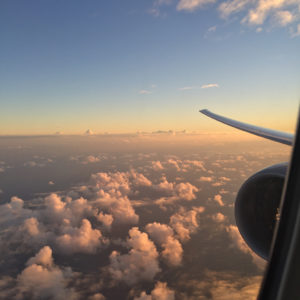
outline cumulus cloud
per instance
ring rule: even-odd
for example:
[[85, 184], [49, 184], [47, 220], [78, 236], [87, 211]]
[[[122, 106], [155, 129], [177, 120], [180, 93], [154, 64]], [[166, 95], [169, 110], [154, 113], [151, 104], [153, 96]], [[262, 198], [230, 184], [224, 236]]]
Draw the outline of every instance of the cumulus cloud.
[[91, 224], [89, 220], [83, 219], [80, 228], [66, 227], [64, 229], [64, 234], [58, 237], [56, 240], [58, 247], [65, 253], [75, 253], [79, 252], [84, 253], [95, 253], [97, 249], [101, 246], [102, 239], [102, 235], [101, 231], [97, 229], [93, 229]]
[[61, 269], [53, 264], [52, 251], [49, 246], [45, 246], [33, 257], [28, 260], [27, 266], [17, 278], [17, 290], [18, 294], [16, 298], [19, 299], [27, 298], [34, 299], [77, 299], [77, 296], [72, 289], [67, 288], [68, 282], [72, 274], [71, 269]]
[[206, 171], [206, 169], [204, 165], [204, 162], [203, 161], [195, 160], [185, 160], [183, 161], [183, 165], [186, 169], [186, 167], [195, 167], [202, 170], [202, 171]]
[[146, 230], [153, 241], [163, 248], [163, 250], [161, 254], [162, 258], [166, 260], [166, 262], [170, 265], [176, 266], [181, 264], [183, 251], [182, 247], [179, 241], [174, 238], [174, 232], [172, 228], [165, 224], [161, 224], [156, 222], [147, 225]]
[[132, 178], [132, 183], [139, 186], [151, 186], [152, 184], [152, 182], [142, 174], [140, 173], [138, 173], [133, 170], [131, 170], [130, 174]]
[[109, 214], [113, 215], [115, 223], [128, 223], [137, 224], [139, 217], [135, 212], [130, 201], [127, 196], [131, 189], [130, 186], [130, 178], [133, 178], [133, 184], [140, 185], [149, 185], [150, 181], [146, 177], [131, 173], [117, 172], [115, 173], [98, 173], [92, 175], [92, 191], [96, 196], [96, 205], [101, 209], [107, 210]]
[[218, 206], [224, 206], [224, 201], [223, 203], [222, 196], [219, 194], [218, 194], [214, 196], [214, 201], [220, 205]]
[[167, 283], [161, 282], [158, 281], [156, 284], [154, 289], [152, 290], [150, 295], [148, 295], [144, 290], [140, 295], [140, 296], [134, 298], [134, 300], [174, 300], [175, 298], [175, 292], [171, 289], [167, 287]]
[[156, 171], [163, 170], [164, 168], [161, 163], [160, 161], [152, 161], [152, 168]]
[[85, 157], [82, 163], [85, 164], [99, 162], [100, 160], [100, 158], [92, 155], [87, 155], [89, 156]]
[[247, 254], [251, 255], [253, 263], [260, 269], [262, 270], [265, 268], [266, 262], [252, 251], [247, 245], [240, 234], [237, 227], [238, 226], [230, 225], [226, 227], [226, 230], [233, 242], [236, 247], [241, 251]]
[[225, 220], [225, 216], [221, 213], [217, 213], [213, 215], [212, 218], [215, 222], [221, 223]]
[[103, 223], [104, 227], [109, 230], [110, 229], [113, 222], [113, 216], [109, 214], [104, 214], [101, 212], [100, 212], [97, 217], [98, 220]]
[[186, 211], [185, 209], [179, 209], [181, 210], [170, 217], [170, 226], [174, 229], [180, 241], [186, 241], [190, 239], [190, 234], [195, 233], [197, 230], [199, 225], [197, 219], [198, 214], [199, 214], [205, 211], [204, 207], [195, 207], [191, 210]]
[[241, 299], [249, 300], [256, 299], [259, 288], [262, 280], [262, 276], [242, 276], [236, 273], [228, 271], [224, 272], [215, 272], [206, 270], [205, 277], [200, 280], [188, 280], [183, 284], [189, 289], [191, 296], [189, 299], [199, 299], [199, 295], [209, 295], [210, 299], [231, 300], [237, 300]]
[[53, 263], [52, 253], [52, 249], [48, 246], [44, 246], [36, 255], [28, 260], [27, 265], [29, 266], [33, 264], [37, 264], [42, 265], [47, 267], [51, 267]]
[[152, 281], [154, 277], [160, 270], [157, 258], [158, 258], [158, 253], [156, 248], [153, 242], [149, 239], [147, 234], [139, 231], [138, 227], [134, 227], [129, 230], [129, 237], [127, 240], [127, 244], [131, 249], [128, 254], [123, 254], [123, 255], [116, 251], [113, 251], [110, 256], [110, 264], [108, 269], [113, 279], [118, 281], [122, 281], [129, 285], [133, 285], [141, 281]]
[[86, 165], [87, 164], [100, 162], [101, 160], [101, 159], [100, 155], [96, 156], [94, 155], [90, 155], [84, 156], [78, 155], [80, 156], [72, 156], [71, 155], [70, 160], [75, 161], [79, 162], [78, 163]]
[[104, 295], [100, 293], [97, 293], [93, 295], [88, 298], [88, 300], [105, 300], [106, 299]]
[[173, 159], [168, 159], [167, 162], [167, 164], [171, 165], [173, 167], [178, 171], [180, 171], [180, 168], [177, 161]]
[[196, 199], [196, 197], [195, 193], [199, 191], [199, 189], [193, 185], [187, 182], [185, 183], [182, 182], [177, 184], [168, 182], [166, 178], [163, 178], [163, 181], [153, 187], [156, 189], [165, 192], [169, 194], [170, 195], [166, 197], [162, 197], [155, 201], [155, 203], [162, 206], [165, 205], [171, 204], [175, 201], [183, 200], [188, 201], [192, 201], [190, 200]]

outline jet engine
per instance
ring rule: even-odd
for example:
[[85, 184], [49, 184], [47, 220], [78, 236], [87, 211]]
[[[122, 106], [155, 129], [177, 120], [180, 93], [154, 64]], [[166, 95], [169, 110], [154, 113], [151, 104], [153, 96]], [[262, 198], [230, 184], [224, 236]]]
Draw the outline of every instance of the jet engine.
[[277, 218], [279, 217], [279, 206], [285, 178], [287, 171], [287, 163], [280, 163], [264, 169], [251, 176], [241, 187], [238, 193], [235, 204], [235, 213], [236, 223], [242, 236], [250, 248], [258, 255], [267, 260], [269, 256], [270, 249]]

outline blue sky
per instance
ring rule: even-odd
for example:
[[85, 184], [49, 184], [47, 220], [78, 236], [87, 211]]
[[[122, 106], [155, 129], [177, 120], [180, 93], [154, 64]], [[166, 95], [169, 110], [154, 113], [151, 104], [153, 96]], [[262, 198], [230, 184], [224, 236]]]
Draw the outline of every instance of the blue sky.
[[202, 119], [197, 111], [201, 108], [208, 108], [219, 113], [261, 125], [289, 131], [293, 130], [299, 99], [300, 62], [299, 58], [300, 40], [300, 21], [299, 0], [254, 0], [233, 0], [227, 1], [197, 0], [73, 1], [10, 1], [1, 1], [0, 18], [1, 47], [0, 52], [0, 134], [36, 134], [60, 131], [67, 133], [82, 133], [88, 128], [96, 132], [126, 132], [164, 130], [220, 130], [215, 123]]

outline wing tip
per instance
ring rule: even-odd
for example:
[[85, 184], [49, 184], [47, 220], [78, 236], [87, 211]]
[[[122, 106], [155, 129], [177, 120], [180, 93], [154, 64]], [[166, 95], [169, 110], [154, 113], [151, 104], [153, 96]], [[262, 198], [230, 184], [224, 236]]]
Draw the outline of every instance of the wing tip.
[[206, 115], [208, 112], [209, 114], [209, 110], [205, 109], [202, 109], [198, 111]]

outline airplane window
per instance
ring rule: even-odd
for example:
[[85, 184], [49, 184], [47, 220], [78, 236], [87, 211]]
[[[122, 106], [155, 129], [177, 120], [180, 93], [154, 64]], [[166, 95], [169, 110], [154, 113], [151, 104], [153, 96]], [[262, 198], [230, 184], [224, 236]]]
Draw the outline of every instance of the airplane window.
[[73, 1], [27, 1], [14, 0], [1, 2], [0, 19], [1, 36], [0, 65], [0, 299], [176, 300], [196, 300], [256, 299], [266, 268], [276, 222], [280, 217], [279, 205], [290, 158], [297, 118], [299, 95], [299, 58], [300, 34], [298, 3], [283, 1], [279, 6], [270, 1], [153, 0]]

